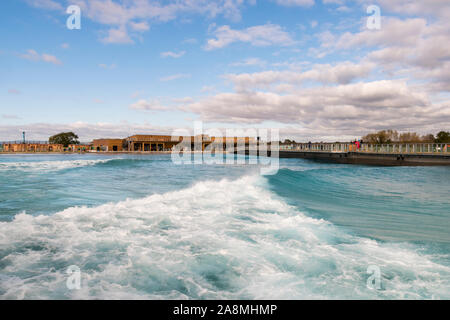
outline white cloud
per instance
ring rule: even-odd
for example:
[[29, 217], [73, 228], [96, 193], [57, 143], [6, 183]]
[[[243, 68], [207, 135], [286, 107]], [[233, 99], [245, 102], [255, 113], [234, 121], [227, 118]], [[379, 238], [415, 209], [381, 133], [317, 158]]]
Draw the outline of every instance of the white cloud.
[[321, 87], [298, 90], [287, 95], [282, 95], [271, 92], [245, 91], [232, 93], [220, 93], [200, 100], [182, 108], [183, 110], [199, 114], [204, 121], [241, 123], [246, 124], [273, 121], [288, 124], [293, 124], [304, 129], [312, 135], [333, 133], [333, 137], [348, 134], [364, 133], [382, 128], [395, 128], [399, 130], [413, 128], [417, 130], [433, 132], [439, 128], [444, 128], [450, 126], [450, 112], [449, 103], [433, 104], [425, 92], [418, 92], [417, 88], [411, 88], [403, 81], [384, 80], [380, 81], [365, 82], [327, 87]]
[[231, 66], [259, 66], [261, 67], [266, 65], [267, 63], [266, 61], [259, 58], [248, 58], [244, 60], [237, 62], [231, 64]]
[[[132, 38], [128, 31], [142, 32], [150, 30], [149, 24], [153, 21], [160, 22], [166, 22], [177, 19], [185, 19], [189, 15], [203, 15], [209, 18], [214, 18], [221, 15], [234, 21], [241, 19], [241, 8], [247, 3], [254, 4], [254, 0], [191, 0], [187, 1], [171, 0], [130, 0], [118, 2], [110, 0], [72, 0], [72, 4], [79, 5], [83, 12], [83, 16], [96, 22], [105, 25], [109, 27], [109, 36], [100, 40], [105, 43], [115, 43], [126, 44], [133, 43]], [[54, 5], [56, 2], [49, 0], [29, 0], [30, 4], [44, 8], [49, 9], [55, 9]]]
[[344, 4], [345, 0], [323, 0], [321, 1], [325, 4], [336, 4], [340, 5]]
[[203, 93], [209, 92], [210, 93], [215, 91], [216, 90], [215, 86], [203, 86], [200, 91]]
[[[318, 59], [334, 53], [333, 60], [339, 59], [341, 53], [351, 55], [351, 61], [318, 64], [302, 63], [294, 58], [283, 58], [288, 62], [271, 64], [274, 68], [289, 67], [287, 70], [270, 70], [252, 73], [228, 74], [223, 77], [234, 85], [234, 92], [220, 92], [210, 86], [202, 87], [201, 92], [209, 92], [210, 96], [194, 99], [190, 97], [172, 100], [184, 111], [193, 112], [208, 121], [249, 123], [275, 121], [285, 125], [284, 133], [305, 137], [347, 137], [354, 138], [356, 134], [387, 128], [434, 132], [450, 128], [450, 102], [447, 95], [450, 90], [450, 28], [450, 7], [447, 0], [416, 1], [412, 0], [379, 0], [378, 4], [382, 7], [382, 19], [381, 30], [368, 30], [365, 25], [366, 19], [363, 9], [358, 20], [361, 28], [356, 32], [341, 32], [354, 29], [350, 22], [334, 25], [323, 23], [320, 28], [327, 31], [315, 34], [322, 46], [302, 48], [302, 60], [308, 52]], [[132, 43], [137, 39], [143, 39], [139, 33], [149, 30], [153, 21], [164, 22], [176, 19], [188, 19], [187, 15], [198, 14], [211, 18], [222, 16], [232, 19], [239, 19], [241, 9], [250, 2], [242, 0], [198, 0], [182, 1], [130, 0], [122, 1], [100, 0], [73, 0], [74, 4], [80, 4], [84, 16], [106, 26], [109, 30], [102, 41], [106, 43]], [[292, 35], [279, 25], [270, 23], [248, 27], [217, 26], [211, 22], [210, 36], [204, 48], [208, 50], [224, 48], [234, 43], [243, 43], [254, 46], [288, 46], [296, 43]], [[167, 110], [159, 100], [137, 100], [130, 108], [140, 110]], [[21, 57], [31, 60], [58, 64], [56, 57], [30, 50]], [[332, 4], [333, 14], [348, 10], [345, 0], [321, 0], [325, 4]], [[267, 66], [264, 60], [257, 58], [242, 59], [231, 66]], [[313, 0], [271, 0], [285, 6], [312, 5]], [[179, 73], [161, 78], [161, 82], [191, 77], [188, 73]], [[32, 5], [56, 9], [54, 1], [36, 1]], [[168, 51], [161, 53], [162, 57], [179, 58], [186, 52]], [[96, 134], [103, 132], [101, 125], [95, 125]], [[188, 39], [182, 43], [196, 43], [196, 39]], [[109, 132], [115, 133], [113, 125], [107, 125]], [[88, 125], [79, 125], [82, 130], [88, 130]], [[358, 0], [358, 4], [367, 4], [366, 0]], [[316, 27], [316, 22], [311, 20], [311, 28]], [[124, 124], [122, 128], [131, 128], [130, 124]], [[393, 11], [396, 16], [388, 16]]]
[[446, 19], [450, 16], [450, 8], [448, 0], [429, 0], [425, 1], [409, 0], [378, 0], [378, 2], [382, 7], [388, 11], [397, 13], [401, 14], [418, 15], [430, 14], [436, 16]]
[[227, 25], [219, 27], [213, 31], [215, 38], [213, 39], [209, 39], [205, 47], [206, 50], [211, 50], [225, 47], [235, 42], [240, 42], [249, 43], [255, 46], [266, 46], [275, 45], [286, 46], [293, 45], [295, 42], [287, 32], [283, 30], [281, 26], [268, 23], [268, 24], [250, 27], [242, 30], [233, 30]]
[[51, 0], [26, 0], [27, 3], [32, 6], [38, 8], [46, 9], [51, 10], [63, 10], [63, 8], [61, 4], [55, 1]]
[[[312, 49], [311, 53], [315, 53], [319, 56], [342, 50], [370, 50], [365, 59], [378, 65], [381, 72], [387, 72], [387, 74], [401, 74], [412, 81], [427, 81], [429, 90], [440, 91], [450, 87], [450, 79], [443, 75], [443, 71], [450, 61], [450, 47], [442, 44], [450, 44], [450, 24], [446, 18], [440, 18], [440, 13], [437, 19], [413, 18], [384, 18], [381, 30], [368, 30], [364, 27], [357, 33], [346, 32], [341, 35], [335, 35], [328, 31], [321, 35], [322, 44], [321, 49]], [[415, 12], [421, 8], [426, 12], [423, 4], [419, 6], [414, 2], [400, 0], [391, 2], [392, 6], [385, 3], [383, 4], [391, 9], [400, 10], [395, 4], [402, 3], [407, 5], [404, 11]], [[442, 1], [430, 2], [430, 6], [441, 9]]]
[[174, 98], [172, 99], [175, 103], [180, 104], [186, 104], [194, 102], [194, 99], [191, 97], [184, 97], [182, 98]]
[[346, 49], [356, 47], [366, 46], [371, 47], [393, 45], [413, 45], [417, 42], [421, 35], [425, 30], [427, 22], [425, 19], [418, 18], [402, 20], [397, 18], [387, 18], [382, 20], [382, 26], [380, 30], [371, 30], [365, 29], [358, 33], [352, 33], [348, 32], [339, 37], [335, 45], [338, 49]]
[[135, 42], [129, 36], [125, 27], [120, 27], [118, 28], [113, 28], [108, 30], [108, 35], [100, 40], [104, 43], [111, 44], [131, 44]]
[[316, 1], [312, 0], [276, 0], [276, 3], [283, 6], [302, 6], [309, 7], [314, 5]]
[[130, 26], [132, 30], [140, 32], [148, 31], [150, 28], [147, 22], [143, 21], [144, 22], [130, 22]]
[[54, 56], [46, 53], [40, 54], [34, 50], [30, 49], [25, 54], [21, 54], [20, 57], [31, 61], [43, 61], [49, 63], [51, 63], [57, 65], [62, 65], [62, 62]]
[[170, 81], [185, 78], [189, 78], [191, 76], [190, 74], [180, 73], [178, 74], [176, 74], [160, 78], [160, 81]]
[[336, 10], [336, 11], [341, 12], [351, 12], [352, 10], [352, 9], [346, 6], [339, 6]]
[[67, 49], [71, 46], [67, 43], [63, 43], [62, 45], [61, 43], [61, 48], [66, 49]]
[[183, 56], [187, 52], [183, 51], [178, 52], [166, 51], [168, 52], [163, 52], [159, 55], [162, 55], [160, 56], [165, 58], [168, 57], [175, 58], [179, 58]]
[[150, 111], [161, 111], [169, 109], [161, 104], [160, 101], [156, 99], [150, 100], [141, 99], [131, 105], [130, 104], [130, 108], [135, 110]]
[[355, 64], [347, 61], [339, 63], [333, 66], [328, 64], [321, 64], [313, 65], [309, 70], [301, 71], [288, 70], [278, 71], [272, 70], [254, 73], [229, 74], [224, 77], [234, 83], [238, 91], [256, 88], [268, 89], [275, 85], [286, 84], [294, 85], [291, 90], [297, 90], [302, 83], [309, 80], [319, 82], [325, 84], [331, 84], [335, 83], [342, 84], [346, 84], [356, 79], [367, 77], [375, 65], [372, 63], [368, 63]]

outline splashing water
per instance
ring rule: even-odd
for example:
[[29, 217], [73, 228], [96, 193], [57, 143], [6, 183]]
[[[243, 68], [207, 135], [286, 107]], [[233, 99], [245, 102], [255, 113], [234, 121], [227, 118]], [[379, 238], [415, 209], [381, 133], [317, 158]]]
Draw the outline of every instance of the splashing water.
[[[395, 180], [389, 168], [338, 166], [289, 159], [282, 163], [284, 167], [277, 175], [266, 178], [255, 174], [256, 170], [240, 166], [175, 166], [164, 156], [126, 156], [120, 159], [74, 159], [70, 170], [40, 170], [36, 161], [34, 172], [22, 171], [19, 176], [14, 168], [0, 174], [9, 183], [0, 185], [3, 196], [13, 189], [29, 198], [29, 209], [24, 211], [24, 206], [0, 196], [0, 210], [10, 218], [0, 223], [0, 297], [4, 299], [142, 298], [159, 299], [308, 299], [338, 298], [349, 299], [450, 299], [450, 268], [448, 243], [443, 235], [436, 242], [436, 226], [449, 221], [448, 211], [443, 211], [448, 201], [433, 179], [448, 173], [445, 168], [416, 169], [424, 180], [410, 183], [410, 189], [401, 191], [401, 179], [411, 179], [412, 172], [396, 169]], [[47, 211], [31, 201], [40, 201], [36, 193], [25, 193], [16, 187], [28, 179], [32, 186], [47, 181], [47, 198], [54, 199], [58, 204], [47, 202]], [[81, 271], [81, 290], [67, 290], [67, 267], [77, 265]], [[377, 265], [381, 271], [381, 289], [376, 291], [367, 287], [367, 267]], [[403, 230], [396, 222], [421, 214], [424, 222], [416, 227], [420, 231], [414, 240], [410, 224]], [[40, 159], [42, 167], [60, 167], [47, 159]], [[63, 194], [58, 187], [65, 186], [71, 181], [74, 186]], [[359, 213], [367, 219], [354, 222]], [[433, 190], [433, 195], [416, 197]], [[427, 210], [423, 209], [431, 202], [435, 205]], [[90, 203], [93, 195], [101, 200]], [[83, 167], [75, 164], [85, 160]], [[378, 184], [370, 183], [372, 179], [378, 180]], [[383, 229], [388, 225], [391, 233]]]

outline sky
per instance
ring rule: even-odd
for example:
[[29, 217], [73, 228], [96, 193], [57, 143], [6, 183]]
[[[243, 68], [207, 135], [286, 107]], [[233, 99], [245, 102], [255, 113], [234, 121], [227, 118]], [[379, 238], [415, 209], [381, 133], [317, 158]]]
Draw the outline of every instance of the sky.
[[[0, 141], [21, 139], [24, 130], [29, 140], [46, 140], [51, 135], [64, 131], [75, 131], [83, 142], [96, 138], [121, 138], [140, 133], [171, 134], [176, 128], [194, 128], [194, 121], [203, 121], [203, 128], [275, 128], [280, 130], [280, 137], [303, 141], [347, 141], [381, 129], [418, 132], [424, 134], [450, 129], [450, 0], [216, 0], [113, 0], [1, 0], [0, 8]], [[71, 4], [80, 7], [81, 29], [69, 29], [66, 22], [71, 15], [65, 12]], [[376, 12], [367, 9], [374, 4], [380, 11], [380, 24], [375, 24]]]

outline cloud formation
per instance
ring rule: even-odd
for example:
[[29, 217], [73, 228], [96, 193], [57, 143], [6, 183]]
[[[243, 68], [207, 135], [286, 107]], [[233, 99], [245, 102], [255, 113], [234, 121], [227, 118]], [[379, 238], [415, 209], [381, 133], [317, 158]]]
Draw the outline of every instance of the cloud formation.
[[[219, 75], [233, 85], [232, 90], [219, 92], [215, 83], [199, 89], [206, 97], [173, 100], [186, 112], [193, 113], [205, 121], [224, 123], [252, 124], [279, 123], [292, 135], [326, 140], [347, 137], [382, 129], [412, 130], [427, 133], [450, 129], [450, 102], [448, 94], [450, 90], [450, 23], [450, 7], [447, 0], [416, 1], [412, 0], [378, 0], [382, 10], [382, 26], [380, 30], [368, 30], [365, 24], [365, 0], [357, 0], [362, 15], [349, 22], [350, 27], [344, 27], [344, 22], [336, 24], [310, 21], [311, 38], [319, 42], [305, 44], [297, 60], [288, 60], [271, 63], [269, 56], [258, 57], [252, 52], [252, 58], [239, 57], [226, 65], [234, 67], [232, 73]], [[254, 1], [234, 0], [208, 0], [175, 1], [131, 0], [123, 1], [101, 0], [74, 0], [87, 18], [105, 26], [103, 42], [129, 44], [135, 43], [141, 33], [150, 29], [153, 22], [168, 22], [193, 14], [214, 18], [220, 16], [235, 22], [241, 18], [241, 10]], [[286, 47], [283, 52], [299, 48], [294, 30], [288, 30], [282, 25], [271, 23], [240, 26], [222, 21], [220, 26], [212, 24], [203, 48], [207, 51], [223, 49], [238, 44], [257, 47]], [[140, 99], [129, 107], [136, 110], [167, 110], [157, 99]], [[333, 12], [350, 10], [347, 5], [356, 10], [353, 0], [322, 0], [323, 5], [331, 5]], [[30, 50], [21, 58], [57, 64], [62, 64], [56, 57]], [[314, 5], [314, 0], [272, 0], [273, 4], [289, 7]], [[159, 79], [164, 82], [191, 77], [180, 70]], [[34, 1], [33, 6], [54, 10], [58, 9], [51, 0]], [[186, 51], [167, 51], [159, 54], [165, 58], [181, 58]], [[263, 71], [250, 73], [238, 69], [251, 66], [264, 67]], [[196, 40], [185, 40], [185, 43], [196, 44]]]
[[150, 100], [141, 99], [136, 102], [131, 105], [130, 104], [130, 109], [145, 111], [163, 111], [169, 109], [161, 104], [160, 101], [156, 99]]
[[183, 51], [178, 52], [166, 51], [168, 52], [163, 52], [159, 55], [162, 55], [160, 56], [165, 58], [168, 57], [175, 58], [179, 58], [183, 56], [187, 52]]
[[62, 65], [62, 63], [59, 59], [52, 55], [46, 53], [40, 54], [35, 51], [36, 50], [30, 49], [24, 54], [21, 54], [20, 57], [31, 61], [42, 61], [53, 64], [58, 65]]
[[208, 50], [223, 48], [235, 42], [241, 42], [248, 43], [255, 46], [267, 46], [274, 45], [287, 46], [292, 45], [296, 42], [292, 38], [281, 26], [269, 23], [268, 24], [250, 27], [242, 30], [235, 30], [228, 26], [227, 25], [216, 28], [213, 32], [215, 38], [208, 40], [205, 49]]
[[276, 0], [276, 3], [283, 6], [300, 6], [309, 7], [314, 5], [316, 1], [312, 0]]
[[177, 79], [190, 78], [191, 75], [189, 74], [184, 73], [180, 73], [178, 74], [171, 75], [164, 77], [160, 78], [160, 81], [164, 81], [162, 82], [177, 80]]
[[61, 4], [55, 1], [51, 0], [26, 0], [27, 3], [32, 6], [38, 8], [46, 9], [51, 10], [63, 10], [63, 8]]
[[[70, 3], [80, 6], [84, 16], [98, 23], [108, 27], [107, 36], [100, 40], [105, 43], [127, 44], [134, 43], [133, 34], [129, 31], [140, 32], [148, 31], [152, 22], [168, 22], [187, 15], [203, 15], [210, 18], [221, 16], [231, 20], [236, 21], [241, 18], [241, 8], [247, 3], [254, 4], [255, 0], [192, 0], [188, 1], [168, 0], [132, 0], [117, 2], [110, 0], [74, 0]], [[51, 9], [50, 0], [38, 0], [48, 4], [47, 9]]]
[[301, 85], [304, 81], [315, 81], [324, 84], [346, 84], [358, 78], [366, 78], [375, 65], [371, 63], [356, 64], [347, 61], [335, 65], [323, 64], [314, 65], [311, 69], [303, 71], [286, 70], [280, 71], [271, 70], [255, 73], [228, 74], [224, 77], [231, 81], [235, 86], [238, 91], [259, 88], [267, 89], [272, 88], [276, 85], [285, 84]]

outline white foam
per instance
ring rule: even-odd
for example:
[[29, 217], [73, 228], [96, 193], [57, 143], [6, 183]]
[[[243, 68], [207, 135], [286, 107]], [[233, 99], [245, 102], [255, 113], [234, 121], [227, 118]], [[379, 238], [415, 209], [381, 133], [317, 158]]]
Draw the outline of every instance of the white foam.
[[[326, 221], [307, 217], [267, 190], [263, 178], [248, 176], [234, 181], [225, 180], [200, 182], [184, 190], [139, 199], [107, 204], [93, 208], [74, 207], [50, 216], [31, 216], [24, 213], [17, 215], [13, 221], [0, 223], [0, 248], [1, 256], [0, 297], [9, 299], [26, 298], [118, 298], [183, 299], [188, 298], [225, 299], [375, 298], [450, 298], [450, 268], [433, 261], [434, 257], [421, 253], [418, 247], [406, 244], [382, 244], [372, 240], [355, 237], [343, 232]], [[70, 291], [66, 287], [66, 268], [71, 265], [78, 265], [82, 272], [82, 289]], [[366, 287], [368, 265], [378, 265], [381, 269], [383, 291], [371, 290]]]
[[96, 164], [109, 162], [114, 159], [79, 159], [77, 160], [48, 161], [40, 161], [18, 162], [4, 162], [0, 163], [0, 171], [5, 171], [16, 170], [29, 172], [42, 171], [47, 172], [52, 171], [56, 171], [73, 168], [96, 165]]

